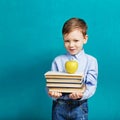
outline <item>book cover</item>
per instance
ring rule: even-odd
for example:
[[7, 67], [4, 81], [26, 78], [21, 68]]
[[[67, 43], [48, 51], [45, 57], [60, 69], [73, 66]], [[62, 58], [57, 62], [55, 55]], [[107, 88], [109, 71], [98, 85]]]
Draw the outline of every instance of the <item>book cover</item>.
[[66, 78], [67, 79], [63, 78], [57, 78], [59, 79], [54, 78], [56, 79], [50, 78], [48, 79], [46, 79], [47, 84], [48, 83], [52, 83], [50, 82], [55, 83], [78, 83], [78, 84], [83, 82], [83, 79], [72, 79], [74, 78], [70, 79]]
[[57, 87], [53, 87], [47, 88], [50, 90], [48, 91], [52, 91], [65, 93], [80, 92], [84, 92], [86, 88], [84, 84], [81, 88], [65, 88]]
[[65, 87], [72, 88], [78, 88], [82, 87], [83, 84], [81, 83], [82, 84], [69, 83], [70, 84], [64, 83], [47, 83], [46, 86], [49, 87], [63, 87], [67, 88]]
[[73, 78], [80, 79], [78, 78], [82, 79], [83, 77], [83, 73], [70, 74], [62, 72], [49, 71], [44, 74], [45, 76], [45, 78]]

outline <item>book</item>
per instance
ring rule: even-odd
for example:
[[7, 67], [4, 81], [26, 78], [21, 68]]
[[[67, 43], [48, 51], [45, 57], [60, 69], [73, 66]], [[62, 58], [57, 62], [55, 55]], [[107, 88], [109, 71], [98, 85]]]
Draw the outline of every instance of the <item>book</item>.
[[74, 74], [65, 73], [61, 72], [49, 71], [44, 74], [44, 75], [46, 79], [46, 85], [50, 92], [51, 91], [56, 91], [66, 93], [77, 92], [81, 91], [79, 92], [83, 92], [85, 88], [84, 86], [83, 77], [84, 79], [83, 73], [79, 73], [78, 75], [78, 73]]
[[61, 87], [65, 88], [63, 87], [74, 88], [78, 88], [82, 87], [82, 84], [68, 83], [70, 84], [64, 83], [47, 83], [46, 86], [49, 87]]
[[45, 78], [69, 78], [82, 79], [83, 77], [83, 73], [69, 74], [70, 73], [58, 72], [53, 71], [49, 71], [44, 74], [45, 76]]
[[55, 79], [57, 78], [53, 79], [55, 78], [53, 78], [46, 79], [46, 82], [49, 83], [49, 82], [52, 83], [50, 82], [55, 83], [78, 83], [78, 84], [82, 83], [83, 79], [72, 79], [74, 78], [70, 79], [66, 78], [67, 79], [64, 78], [60, 79], [62, 78]]
[[50, 86], [49, 91], [53, 91], [58, 92], [66, 93], [79, 92], [84, 92], [86, 88], [84, 84], [81, 88], [61, 88], [57, 87], [59, 88], [51, 87]]

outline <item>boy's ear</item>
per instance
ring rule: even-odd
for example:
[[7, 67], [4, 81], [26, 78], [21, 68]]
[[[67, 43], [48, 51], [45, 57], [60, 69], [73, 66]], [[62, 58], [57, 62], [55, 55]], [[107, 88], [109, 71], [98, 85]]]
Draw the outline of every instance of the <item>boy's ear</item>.
[[86, 44], [88, 39], [88, 35], [85, 35], [84, 42], [84, 44]]

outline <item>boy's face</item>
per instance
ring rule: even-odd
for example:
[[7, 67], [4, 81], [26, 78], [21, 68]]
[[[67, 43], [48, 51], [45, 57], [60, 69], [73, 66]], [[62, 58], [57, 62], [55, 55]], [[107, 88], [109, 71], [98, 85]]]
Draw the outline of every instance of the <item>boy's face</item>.
[[88, 38], [86, 34], [86, 36], [83, 36], [82, 32], [78, 29], [76, 29], [74, 30], [68, 34], [66, 34], [62, 37], [64, 37], [64, 44], [66, 49], [71, 55], [75, 55], [79, 53], [82, 49], [83, 48], [83, 44], [85, 44], [86, 43]]

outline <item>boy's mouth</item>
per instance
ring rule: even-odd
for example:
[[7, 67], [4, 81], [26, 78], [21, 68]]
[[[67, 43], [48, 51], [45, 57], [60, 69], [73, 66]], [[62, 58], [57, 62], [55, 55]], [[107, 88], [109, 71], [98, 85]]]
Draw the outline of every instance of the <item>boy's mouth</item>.
[[69, 49], [70, 54], [71, 53], [75, 53], [76, 51], [76, 49]]
[[69, 51], [75, 51], [77, 49], [69, 49]]

